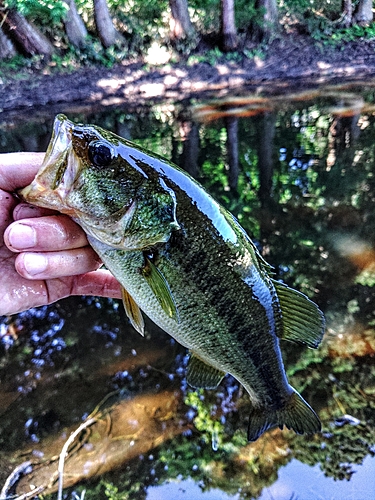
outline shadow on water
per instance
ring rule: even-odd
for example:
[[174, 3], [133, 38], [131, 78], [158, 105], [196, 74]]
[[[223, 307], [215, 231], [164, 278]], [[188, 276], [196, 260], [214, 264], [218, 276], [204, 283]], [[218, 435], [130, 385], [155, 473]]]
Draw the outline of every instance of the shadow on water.
[[[146, 338], [141, 338], [130, 325], [117, 301], [89, 298], [71, 298], [0, 321], [1, 350], [0, 373], [0, 485], [11, 477], [5, 493], [23, 495], [42, 485], [44, 494], [57, 491], [59, 455], [70, 434], [89, 421], [71, 442], [64, 467], [65, 498], [160, 499], [200, 498], [204, 500], [255, 498], [277, 500], [331, 498], [366, 500], [375, 492], [375, 328], [375, 169], [375, 88], [365, 88], [325, 89], [297, 94], [269, 97], [249, 96], [223, 101], [214, 101], [186, 109], [170, 103], [149, 108], [105, 110], [64, 110], [72, 119], [99, 124], [181, 165], [240, 220], [267, 260], [274, 266], [275, 277], [304, 292], [319, 304], [327, 318], [327, 333], [319, 350], [310, 350], [283, 343], [283, 353], [290, 381], [318, 411], [324, 427], [321, 434], [306, 438], [278, 429], [266, 433], [255, 443], [246, 443], [246, 428], [249, 411], [249, 399], [233, 378], [227, 376], [216, 391], [194, 391], [185, 384], [186, 351], [151, 323], [147, 323]], [[0, 151], [32, 150], [44, 151], [49, 139], [53, 115], [40, 115], [21, 124], [15, 121], [0, 124]]]

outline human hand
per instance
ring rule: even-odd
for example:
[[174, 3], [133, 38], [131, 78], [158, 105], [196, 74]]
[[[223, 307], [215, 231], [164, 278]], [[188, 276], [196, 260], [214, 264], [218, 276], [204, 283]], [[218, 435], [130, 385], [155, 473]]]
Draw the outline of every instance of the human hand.
[[107, 271], [98, 269], [101, 265], [100, 259], [88, 243], [84, 231], [67, 216], [42, 208], [34, 207], [19, 200], [13, 193], [29, 184], [35, 176], [42, 162], [45, 153], [9, 153], [0, 155], [0, 315], [14, 314], [33, 307], [49, 304], [70, 295], [92, 295], [117, 298], [121, 297], [120, 286], [115, 278]]

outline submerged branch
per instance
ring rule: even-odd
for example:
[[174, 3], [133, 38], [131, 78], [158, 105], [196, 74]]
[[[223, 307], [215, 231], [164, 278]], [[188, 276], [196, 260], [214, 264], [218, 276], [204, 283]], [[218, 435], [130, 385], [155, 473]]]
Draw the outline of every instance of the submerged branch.
[[95, 418], [90, 418], [81, 424], [70, 436], [65, 443], [60, 454], [58, 468], [58, 491], [57, 500], [62, 500], [63, 484], [64, 467], [65, 463], [65, 458], [68, 453], [69, 446], [73, 443], [75, 439], [81, 432], [83, 430], [91, 425], [98, 420]]
[[[9, 493], [10, 489], [14, 486], [23, 474], [27, 474], [32, 467], [32, 463], [30, 461], [26, 461], [17, 466], [7, 478], [3, 487], [0, 493], [0, 500], [5, 500], [10, 497]], [[45, 488], [41, 486], [29, 492], [16, 497], [11, 497], [15, 500], [26, 500], [29, 498], [35, 497], [35, 495], [41, 493]]]

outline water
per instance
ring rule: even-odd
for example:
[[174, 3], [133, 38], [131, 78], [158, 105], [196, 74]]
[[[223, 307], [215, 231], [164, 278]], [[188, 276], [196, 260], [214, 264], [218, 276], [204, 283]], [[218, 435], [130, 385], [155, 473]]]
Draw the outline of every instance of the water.
[[[374, 498], [375, 484], [374, 472], [375, 466], [375, 457], [366, 457], [362, 465], [358, 467], [350, 482], [342, 481], [336, 481], [332, 478], [325, 477], [318, 466], [311, 467], [294, 459], [284, 467], [280, 468], [278, 478], [272, 486], [265, 488], [258, 500], [289, 500], [293, 499], [314, 500], [365, 500]], [[240, 494], [229, 495], [217, 489], [202, 492], [198, 484], [189, 479], [178, 481], [155, 487], [149, 487], [146, 500], [183, 500], [197, 498], [204, 500], [240, 500]]]
[[155, 487], [149, 487], [147, 494], [147, 500], [167, 500], [171, 499], [178, 500], [184, 500], [192, 498], [199, 498], [203, 500], [239, 500], [239, 494], [233, 495], [228, 495], [219, 489], [215, 489], [203, 492], [197, 483], [190, 479], [181, 481], [174, 482]]
[[[292, 460], [286, 467], [280, 469], [278, 480], [270, 487], [265, 489], [260, 497], [260, 500], [285, 500], [295, 498], [306, 500], [328, 500], [332, 499], [351, 500], [366, 500], [374, 497], [375, 485], [375, 481], [373, 473], [375, 466], [375, 458], [367, 456], [361, 466], [355, 467], [355, 473], [349, 482], [343, 481], [336, 481], [332, 478], [325, 477], [318, 466], [310, 467], [296, 460]], [[296, 482], [296, 478], [301, 479]]]
[[[155, 499], [223, 499], [300, 500], [339, 498], [343, 500], [375, 498], [375, 369], [373, 361], [375, 349], [375, 206], [374, 183], [375, 137], [374, 86], [316, 90], [264, 99], [250, 97], [188, 109], [170, 103], [142, 109], [89, 110], [58, 109], [74, 120], [98, 123], [178, 163], [199, 181], [239, 219], [280, 279], [310, 296], [325, 312], [328, 330], [322, 346], [315, 352], [283, 342], [283, 353], [290, 381], [317, 410], [323, 423], [323, 434], [303, 438], [287, 431], [272, 430], [252, 445], [246, 443], [246, 429], [249, 407], [247, 396], [232, 377], [226, 377], [217, 391], [194, 391], [185, 385], [186, 351], [148, 321], [144, 340], [132, 329], [117, 301], [77, 297], [1, 320], [1, 356], [0, 369], [0, 486], [17, 465], [27, 460], [33, 461], [33, 473], [20, 476], [15, 493], [27, 492], [31, 483], [50, 485], [46, 492], [56, 491], [56, 458], [68, 436], [90, 415], [98, 421], [80, 435], [81, 446], [74, 446], [65, 465], [67, 498]], [[8, 117], [0, 125], [0, 151], [46, 150], [54, 112], [42, 113]]]

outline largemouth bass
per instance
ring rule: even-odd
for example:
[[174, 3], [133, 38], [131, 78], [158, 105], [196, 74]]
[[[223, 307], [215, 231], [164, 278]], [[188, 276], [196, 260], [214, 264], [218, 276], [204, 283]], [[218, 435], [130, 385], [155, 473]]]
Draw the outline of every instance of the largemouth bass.
[[233, 375], [249, 393], [251, 404], [248, 429], [248, 440], [253, 441], [269, 428], [276, 426], [289, 428], [300, 434], [318, 432], [321, 427], [319, 419], [307, 402], [288, 384], [279, 347], [279, 339], [286, 339], [315, 348], [321, 341], [324, 331], [324, 318], [317, 306], [304, 295], [271, 278], [270, 269], [236, 219], [210, 196], [201, 185], [178, 167], [124, 139], [96, 126], [74, 124], [62, 114], [55, 118], [53, 135], [42, 166], [35, 180], [20, 193], [27, 202], [59, 211], [72, 217], [85, 230], [89, 242], [107, 267], [122, 285], [124, 307], [133, 325], [142, 335], [144, 328], [141, 310], [180, 343], [190, 349], [191, 355], [187, 369], [187, 381], [193, 387], [216, 388], [226, 373]]

